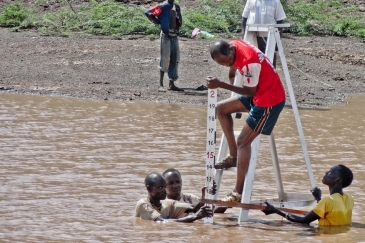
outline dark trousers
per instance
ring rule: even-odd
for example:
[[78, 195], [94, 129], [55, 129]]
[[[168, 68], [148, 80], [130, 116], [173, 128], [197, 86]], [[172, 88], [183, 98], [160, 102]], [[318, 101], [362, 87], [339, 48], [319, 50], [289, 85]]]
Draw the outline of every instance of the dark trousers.
[[[257, 40], [257, 42], [259, 50], [263, 52], [264, 53], [265, 53], [267, 40], [267, 37], [259, 37], [258, 35]], [[273, 65], [276, 69], [276, 52], [274, 52], [273, 63]]]

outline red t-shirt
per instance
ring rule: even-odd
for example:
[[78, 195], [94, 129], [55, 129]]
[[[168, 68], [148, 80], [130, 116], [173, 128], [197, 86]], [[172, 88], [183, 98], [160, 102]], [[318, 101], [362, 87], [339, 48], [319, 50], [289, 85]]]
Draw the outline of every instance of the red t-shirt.
[[266, 107], [273, 106], [280, 103], [285, 100], [286, 97], [284, 88], [277, 72], [267, 57], [257, 48], [251, 44], [243, 40], [235, 40], [230, 42], [230, 44], [236, 46], [236, 59], [233, 66], [237, 68], [236, 78], [240, 79], [243, 86], [253, 87], [257, 86], [257, 90], [253, 97], [253, 104], [257, 106]]

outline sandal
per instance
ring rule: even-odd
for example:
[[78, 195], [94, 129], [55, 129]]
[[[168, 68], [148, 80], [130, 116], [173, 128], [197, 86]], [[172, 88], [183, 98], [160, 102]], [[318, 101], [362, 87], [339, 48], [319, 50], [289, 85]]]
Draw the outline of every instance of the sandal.
[[181, 92], [185, 90], [183, 89], [182, 89], [174, 85], [170, 85], [169, 88], [170, 91], [180, 91]]
[[237, 158], [230, 155], [227, 156], [227, 157], [215, 164], [214, 168], [217, 169], [227, 169], [232, 167], [236, 167], [237, 163]]
[[208, 90], [208, 88], [204, 85], [202, 85], [197, 88], [195, 89], [199, 91]]
[[227, 202], [241, 202], [242, 194], [236, 193], [238, 192], [231, 191], [227, 196], [220, 200]]

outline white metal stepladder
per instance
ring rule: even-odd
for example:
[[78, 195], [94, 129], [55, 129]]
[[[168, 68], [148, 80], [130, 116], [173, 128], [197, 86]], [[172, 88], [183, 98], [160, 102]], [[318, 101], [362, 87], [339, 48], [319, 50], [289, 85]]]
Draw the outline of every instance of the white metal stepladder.
[[[252, 201], [251, 198], [259, 148], [261, 134], [253, 141], [251, 147], [252, 149], [249, 167], [245, 179], [241, 202], [244, 203], [264, 205], [264, 202], [267, 201], [276, 207], [299, 207], [310, 206], [316, 203], [312, 195], [308, 193], [285, 193], [284, 191], [274, 136], [273, 133], [269, 136], [269, 142], [273, 165], [275, 178], [278, 192], [278, 198], [270, 199], [256, 200]], [[289, 24], [260, 25], [250, 24], [246, 28], [244, 39], [249, 42], [255, 45], [256, 41], [256, 33], [259, 31], [268, 33], [267, 43], [265, 55], [273, 62], [276, 44], [278, 51], [282, 66], [287, 87], [300, 139], [311, 187], [315, 188], [315, 182], [303, 132], [298, 110], [290, 78], [288, 69], [278, 28], [282, 28], [289, 27]], [[223, 134], [218, 152], [217, 161], [221, 160], [227, 155], [228, 149], [227, 142]], [[219, 189], [223, 174], [223, 170], [215, 170], [215, 179], [217, 186], [217, 191], [215, 195], [207, 196], [217, 200]], [[207, 157], [207, 183], [208, 187], [212, 184], [209, 180], [211, 180], [212, 171], [214, 170], [210, 167], [212, 163]], [[241, 209], [238, 221], [246, 221], [248, 218], [248, 209]], [[207, 156], [211, 155], [212, 147], [209, 151], [207, 145]], [[236, 137], [241, 131], [234, 131]], [[231, 168], [227, 170], [236, 171], [236, 168]], [[212, 124], [208, 125], [208, 131]], [[231, 96], [237, 95], [234, 92]], [[236, 114], [232, 114], [233, 119]], [[211, 218], [210, 223], [214, 222]], [[209, 111], [209, 103], [208, 105], [208, 113]], [[237, 84], [235, 79], [235, 86]]]

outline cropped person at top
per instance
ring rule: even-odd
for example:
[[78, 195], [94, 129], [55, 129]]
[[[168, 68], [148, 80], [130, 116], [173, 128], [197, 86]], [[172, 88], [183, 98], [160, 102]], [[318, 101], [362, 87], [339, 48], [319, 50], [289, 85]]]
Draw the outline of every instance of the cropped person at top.
[[179, 28], [182, 26], [182, 17], [180, 7], [179, 5], [174, 3], [174, 0], [169, 0], [164, 3], [151, 8], [144, 13], [152, 23], [159, 24], [161, 29], [160, 40], [160, 64], [159, 68], [160, 72], [160, 85], [157, 91], [165, 92], [163, 83], [164, 75], [166, 71], [169, 79], [169, 90], [176, 91], [185, 91], [177, 87], [174, 83], [178, 78], [178, 67], [180, 60], [180, 49], [178, 37]]
[[[281, 24], [287, 18], [280, 0], [247, 0], [242, 15], [242, 39], [244, 36], [247, 24]], [[257, 41], [258, 47], [264, 54], [266, 49], [267, 36], [267, 32], [257, 32]], [[273, 64], [276, 68], [276, 54], [274, 54]], [[281, 31], [280, 27], [278, 31]]]
[[[206, 86], [211, 89], [222, 88], [239, 94], [239, 96], [235, 96], [222, 101], [217, 104], [217, 116], [219, 120], [224, 134], [228, 143], [229, 155], [215, 165], [215, 169], [225, 169], [237, 166], [237, 174], [236, 185], [233, 191], [222, 200], [229, 201], [241, 201], [241, 193], [243, 189], [244, 182], [251, 156], [251, 143], [259, 134], [270, 135], [285, 104], [286, 94], [278, 74], [269, 60], [261, 51], [251, 44], [243, 40], [236, 40], [228, 42], [222, 40], [215, 43], [211, 46], [210, 53], [214, 61], [220, 65], [229, 67], [229, 83], [223, 82], [214, 77], [208, 77]], [[248, 112], [248, 116], [242, 130], [237, 138], [237, 143], [233, 130], [233, 120], [231, 114], [238, 112]], [[233, 85], [235, 77], [241, 84], [237, 86]]]
[[353, 173], [347, 166], [340, 164], [333, 167], [327, 172], [325, 174], [322, 180], [322, 183], [328, 186], [330, 195], [321, 199], [321, 191], [319, 188], [315, 188], [312, 193], [319, 203], [305, 216], [299, 216], [283, 212], [266, 202], [267, 208], [263, 212], [267, 215], [275, 213], [284, 217], [290, 221], [307, 224], [308, 224], [318, 219], [318, 226], [331, 226], [350, 225], [352, 221], [352, 212], [354, 205], [354, 200], [352, 196], [343, 192], [343, 188], [349, 187], [353, 180]]

